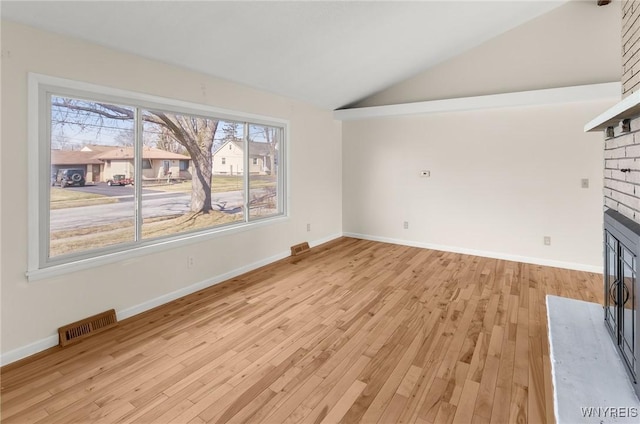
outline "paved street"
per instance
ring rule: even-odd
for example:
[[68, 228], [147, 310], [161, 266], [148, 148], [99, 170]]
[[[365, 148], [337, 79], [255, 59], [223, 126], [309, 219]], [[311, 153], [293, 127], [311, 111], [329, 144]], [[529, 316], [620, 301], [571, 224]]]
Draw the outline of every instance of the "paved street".
[[[50, 230], [55, 231], [76, 229], [109, 224], [120, 221], [134, 219], [133, 191], [131, 187], [107, 187], [111, 189], [130, 189], [130, 195], [120, 195], [118, 203], [51, 210], [50, 215]], [[142, 214], [144, 218], [183, 214], [189, 211], [190, 201], [190, 193], [168, 193], [148, 190], [147, 194], [143, 194]], [[229, 209], [243, 205], [243, 199], [242, 190], [222, 193], [214, 193], [213, 198], [214, 208], [219, 206]]]

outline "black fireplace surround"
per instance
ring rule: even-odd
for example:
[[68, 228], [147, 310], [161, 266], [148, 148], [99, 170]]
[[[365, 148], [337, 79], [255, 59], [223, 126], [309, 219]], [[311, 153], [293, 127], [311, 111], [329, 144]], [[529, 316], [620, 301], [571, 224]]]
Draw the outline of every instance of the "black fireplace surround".
[[609, 208], [604, 215], [604, 300], [605, 322], [615, 344], [625, 365], [636, 394], [640, 399], [640, 384], [638, 383], [640, 362], [640, 323], [638, 314], [639, 306], [639, 290], [637, 274], [638, 259], [640, 255], [640, 224]]

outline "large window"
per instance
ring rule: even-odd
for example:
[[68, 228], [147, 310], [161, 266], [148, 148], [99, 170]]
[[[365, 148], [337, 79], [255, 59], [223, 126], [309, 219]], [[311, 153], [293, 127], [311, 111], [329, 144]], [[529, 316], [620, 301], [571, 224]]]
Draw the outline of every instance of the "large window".
[[284, 171], [280, 164], [286, 163], [283, 149], [287, 127], [286, 121], [219, 110], [209, 107], [36, 75], [30, 75], [30, 158], [30, 199], [31, 203], [29, 276], [34, 276], [114, 260], [134, 252], [167, 247], [270, 220], [286, 215]]

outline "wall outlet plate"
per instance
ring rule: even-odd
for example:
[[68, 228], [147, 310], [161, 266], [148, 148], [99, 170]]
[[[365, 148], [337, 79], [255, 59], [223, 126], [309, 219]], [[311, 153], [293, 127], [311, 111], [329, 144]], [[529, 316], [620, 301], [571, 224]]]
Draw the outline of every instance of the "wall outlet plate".
[[421, 172], [420, 170], [420, 176], [423, 177], [430, 177], [430, 171], [426, 170], [422, 170]]

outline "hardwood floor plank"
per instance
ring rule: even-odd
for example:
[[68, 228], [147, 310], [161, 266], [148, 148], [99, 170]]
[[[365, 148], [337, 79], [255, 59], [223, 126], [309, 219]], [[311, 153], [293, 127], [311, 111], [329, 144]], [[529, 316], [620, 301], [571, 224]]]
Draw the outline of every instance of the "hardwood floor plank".
[[453, 405], [443, 402], [440, 406], [437, 414], [435, 418], [434, 423], [441, 424], [439, 423], [445, 424], [449, 424], [454, 423], [454, 420], [457, 408]]
[[[305, 400], [310, 396], [323, 381], [323, 379], [313, 374], [308, 380], [304, 381], [298, 389], [299, 390], [292, 391], [285, 401], [274, 409], [276, 410], [266, 411], [264, 422], [272, 422], [276, 423], [285, 422], [287, 418], [291, 416], [298, 407], [302, 405]], [[252, 419], [247, 422], [260, 422]], [[304, 418], [305, 414], [300, 414], [300, 418]], [[311, 412], [310, 408], [306, 407], [305, 410]]]
[[512, 387], [506, 387], [496, 386], [494, 396], [490, 422], [493, 424], [499, 424], [510, 423], [509, 419], [511, 410], [510, 406]]
[[455, 406], [457, 406], [459, 402], [465, 382], [469, 374], [470, 364], [458, 361], [456, 364], [454, 372], [454, 378], [448, 381], [447, 389], [441, 397], [443, 401]]
[[[367, 356], [360, 356], [356, 362], [332, 387], [325, 397], [316, 404], [314, 408], [301, 422], [304, 423], [312, 423], [319, 422], [325, 419], [329, 411], [345, 394], [355, 381], [360, 374], [371, 361]], [[311, 399], [310, 402], [304, 402], [305, 406], [310, 408], [314, 403]]]
[[367, 409], [361, 420], [363, 422], [377, 422], [390, 402], [399, 386], [405, 376], [418, 349], [422, 343], [423, 337], [421, 327], [416, 330], [410, 329], [409, 334], [417, 333], [412, 342], [408, 347], [389, 376], [384, 383], [371, 404]]
[[[326, 415], [324, 419], [319, 423], [324, 424], [331, 424], [341, 422], [342, 419], [351, 406], [366, 387], [366, 383], [356, 380], [330, 411]], [[350, 422], [348, 419], [346, 422]]]
[[455, 415], [453, 421], [457, 423], [470, 423], [472, 420], [474, 408], [480, 384], [472, 380], [466, 380], [460, 400], [459, 404], [456, 408]]
[[509, 422], [517, 423], [524, 422], [528, 422], [528, 404], [527, 406], [528, 398], [527, 387], [524, 387], [516, 383], [512, 388], [512, 392], [510, 406]]
[[397, 390], [396, 389], [396, 394], [407, 398], [410, 396], [413, 389], [418, 381], [419, 377], [422, 372], [422, 368], [411, 365], [409, 369], [402, 380]]
[[403, 396], [396, 393], [386, 407], [383, 414], [377, 422], [378, 424], [398, 423], [400, 422], [399, 417], [401, 414], [407, 401], [407, 398]]
[[492, 356], [488, 356], [485, 361], [485, 365], [476, 401], [474, 412], [474, 416], [483, 417], [490, 421], [493, 406], [496, 383], [499, 366], [499, 358]]
[[1, 369], [0, 409], [3, 424], [92, 422], [111, 423], [322, 423], [463, 423], [554, 422], [545, 297], [548, 293], [597, 302], [602, 302], [602, 275], [348, 238], [342, 238], [315, 248], [303, 256], [284, 259], [120, 322], [118, 326], [66, 348], [55, 348]]
[[121, 417], [116, 421], [119, 424], [129, 424], [150, 411], [167, 401], [168, 397], [163, 394], [159, 394], [147, 404], [143, 407], [134, 409]]

